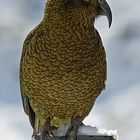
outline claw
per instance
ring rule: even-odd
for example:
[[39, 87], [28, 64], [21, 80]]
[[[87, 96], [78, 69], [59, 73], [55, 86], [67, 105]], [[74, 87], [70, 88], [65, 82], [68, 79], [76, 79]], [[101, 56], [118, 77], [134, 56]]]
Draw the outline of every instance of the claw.
[[[43, 131], [41, 132], [40, 139], [39, 140], [55, 140], [55, 137], [51, 131]], [[38, 140], [38, 139], [37, 139]]]
[[32, 140], [40, 140], [40, 136], [38, 135], [33, 134], [32, 136]]

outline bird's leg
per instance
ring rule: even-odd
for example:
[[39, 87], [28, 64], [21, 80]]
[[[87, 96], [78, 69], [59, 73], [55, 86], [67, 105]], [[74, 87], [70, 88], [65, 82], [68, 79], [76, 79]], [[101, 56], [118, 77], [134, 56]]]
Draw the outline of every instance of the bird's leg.
[[41, 130], [40, 139], [41, 140], [55, 140], [54, 136], [52, 132], [52, 128], [53, 129], [50, 124], [50, 119], [46, 119], [43, 129]]
[[83, 125], [82, 120], [84, 120], [80, 117], [75, 117], [71, 118], [71, 125], [68, 129], [66, 133], [65, 140], [77, 140], [77, 135], [79, 127], [79, 126]]

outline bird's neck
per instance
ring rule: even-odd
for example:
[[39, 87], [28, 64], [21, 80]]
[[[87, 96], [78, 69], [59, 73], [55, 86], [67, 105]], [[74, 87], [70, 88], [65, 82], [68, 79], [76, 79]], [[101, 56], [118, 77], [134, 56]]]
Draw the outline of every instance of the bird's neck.
[[44, 14], [44, 18], [42, 22], [43, 22], [44, 26], [45, 29], [45, 27], [47, 28], [49, 27], [50, 29], [53, 28], [60, 26], [64, 28], [72, 28], [70, 29], [77, 28], [73, 30], [76, 30], [86, 29], [90, 28], [90, 30], [94, 28], [93, 25], [95, 19], [93, 18], [92, 20], [90, 17], [87, 13], [87, 12], [82, 9], [78, 8], [68, 8], [67, 10], [64, 4], [64, 0], [49, 0], [46, 5]]

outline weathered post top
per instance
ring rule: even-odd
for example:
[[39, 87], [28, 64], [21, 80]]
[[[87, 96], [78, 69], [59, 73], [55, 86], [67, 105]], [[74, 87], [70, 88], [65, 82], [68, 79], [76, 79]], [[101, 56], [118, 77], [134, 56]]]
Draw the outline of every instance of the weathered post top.
[[[77, 138], [77, 140], [116, 140], [112, 137], [114, 136], [106, 136], [100, 135], [90, 136], [82, 135], [78, 135]], [[55, 140], [65, 140], [65, 138], [66, 137], [62, 136], [57, 137], [59, 136], [55, 137]], [[36, 140], [40, 140], [40, 139], [39, 135], [37, 138], [36, 136]], [[54, 138], [53, 138], [49, 140], [54, 140]], [[47, 140], [47, 136], [46, 139]]]

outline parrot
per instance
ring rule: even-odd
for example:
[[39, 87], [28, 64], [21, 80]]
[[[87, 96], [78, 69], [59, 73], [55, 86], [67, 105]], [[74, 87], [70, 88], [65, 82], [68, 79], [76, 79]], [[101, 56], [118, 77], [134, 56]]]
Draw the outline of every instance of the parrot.
[[83, 121], [92, 109], [97, 98], [105, 88], [107, 77], [107, 66], [106, 53], [99, 33], [95, 27], [95, 20], [100, 16], [106, 16], [108, 20], [109, 28], [112, 23], [112, 11], [106, 0], [49, 0], [45, 3], [44, 16], [40, 22], [27, 36], [23, 44], [23, 48], [20, 63], [20, 83], [21, 95], [24, 111], [28, 115], [30, 123], [33, 129], [33, 133], [32, 138], [37, 140], [38, 134], [40, 135], [38, 140], [48, 140], [55, 137], [53, 131], [63, 126], [67, 125], [69, 126], [65, 136], [65, 140], [76, 140], [79, 127], [83, 125]]

